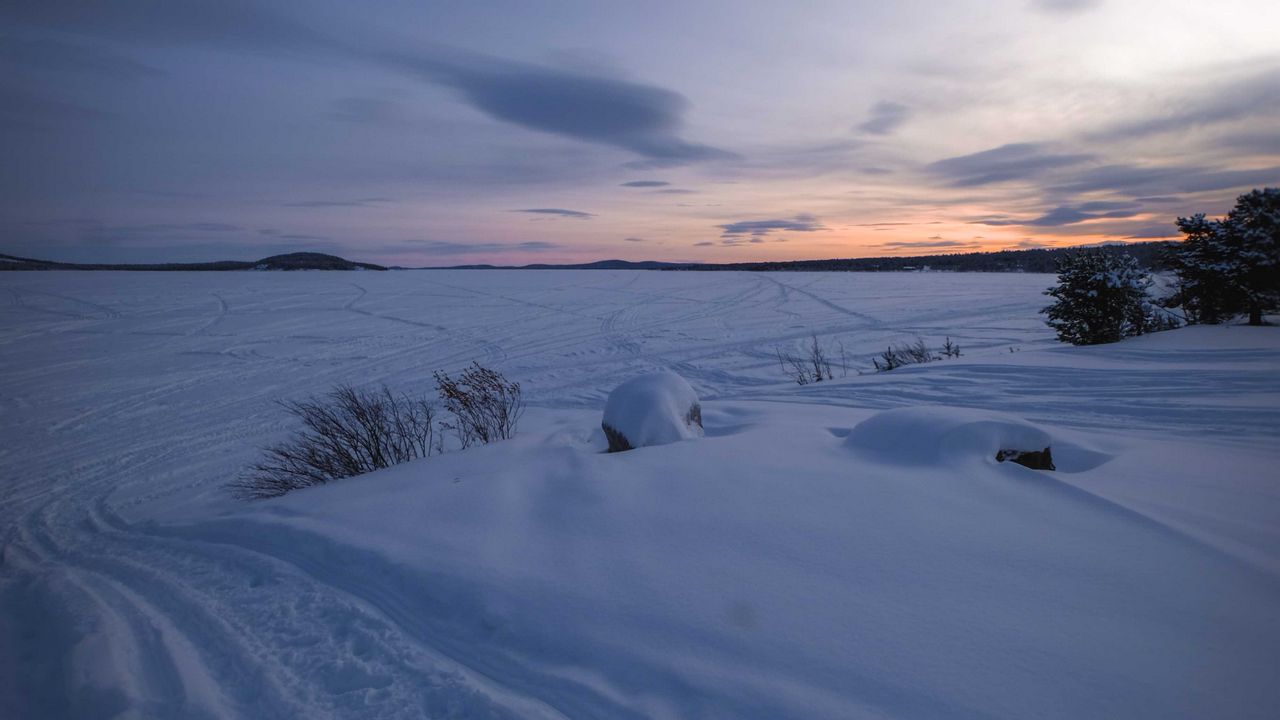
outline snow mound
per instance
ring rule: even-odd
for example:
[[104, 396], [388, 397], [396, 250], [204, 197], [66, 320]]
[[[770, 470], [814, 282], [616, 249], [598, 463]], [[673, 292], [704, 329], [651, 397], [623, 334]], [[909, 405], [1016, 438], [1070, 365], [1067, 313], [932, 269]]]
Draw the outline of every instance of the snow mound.
[[1038, 450], [1051, 446], [1056, 460], [1061, 455], [1067, 459], [1068, 471], [1081, 469], [1081, 455], [1090, 451], [1054, 440], [1046, 431], [1020, 418], [1002, 413], [973, 409], [949, 407], [909, 407], [881, 412], [856, 426], [846, 439], [846, 445], [878, 461], [906, 465], [936, 465], [983, 459], [994, 463], [999, 450]]
[[605, 406], [602, 427], [609, 440], [609, 450], [613, 452], [654, 445], [660, 445], [703, 436], [700, 405], [696, 393], [686, 380], [673, 372], [663, 371], [633, 378], [621, 384], [611, 392]]

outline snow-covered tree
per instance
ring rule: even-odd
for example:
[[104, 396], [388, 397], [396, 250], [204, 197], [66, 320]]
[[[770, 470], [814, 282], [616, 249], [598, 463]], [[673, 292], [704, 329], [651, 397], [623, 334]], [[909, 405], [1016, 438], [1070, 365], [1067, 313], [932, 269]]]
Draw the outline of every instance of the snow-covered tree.
[[1166, 259], [1179, 280], [1176, 292], [1166, 303], [1181, 306], [1189, 322], [1217, 323], [1246, 312], [1252, 325], [1261, 325], [1263, 313], [1280, 308], [1280, 188], [1267, 188], [1240, 195], [1234, 208], [1222, 220], [1211, 220], [1200, 214], [1178, 219], [1176, 223], [1187, 239], [1172, 248]]
[[1078, 345], [1107, 343], [1147, 332], [1153, 321], [1153, 313], [1147, 299], [1147, 291], [1151, 283], [1149, 276], [1129, 254], [1109, 254], [1094, 250], [1084, 250], [1064, 257], [1058, 264], [1058, 284], [1044, 293], [1056, 299], [1054, 303], [1041, 311], [1048, 316], [1047, 324], [1054, 328], [1060, 341]]

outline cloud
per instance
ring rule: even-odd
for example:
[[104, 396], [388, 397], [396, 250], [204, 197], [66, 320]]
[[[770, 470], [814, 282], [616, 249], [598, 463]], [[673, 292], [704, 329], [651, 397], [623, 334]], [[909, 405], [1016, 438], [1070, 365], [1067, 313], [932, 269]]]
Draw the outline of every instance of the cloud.
[[110, 114], [93, 108], [14, 88], [0, 85], [0, 126], [9, 129], [44, 131], [56, 128], [93, 129], [112, 117]]
[[345, 200], [318, 200], [288, 203], [283, 204], [287, 207], [316, 208], [343, 207], [366, 207], [377, 204], [393, 202], [392, 198], [378, 197], [373, 197], [369, 198], [365, 198]]
[[232, 224], [220, 222], [191, 222], [189, 223], [156, 223], [140, 225], [105, 225], [90, 223], [84, 229], [84, 236], [111, 242], [117, 242], [145, 238], [181, 238], [197, 235], [237, 233], [245, 232], [245, 228]]
[[1075, 206], [1079, 211], [1092, 213], [1097, 212], [1111, 212], [1131, 210], [1137, 209], [1135, 203], [1126, 201], [1088, 201]]
[[880, 176], [893, 174], [894, 171], [890, 169], [881, 167], [870, 166], [860, 168], [859, 172], [867, 175]]
[[943, 248], [966, 247], [975, 247], [976, 243], [952, 240], [932, 239], [924, 241], [902, 241], [890, 242], [881, 244], [881, 247], [898, 249], [915, 248]]
[[398, 250], [408, 249], [418, 251], [425, 251], [439, 255], [483, 254], [514, 251], [541, 252], [559, 249], [563, 246], [556, 243], [540, 241], [530, 241], [513, 243], [491, 242], [477, 242], [473, 243], [450, 241], [428, 240], [411, 240], [398, 245], [393, 249]]
[[1060, 206], [1049, 211], [1039, 217], [1015, 224], [1038, 227], [1054, 227], [1078, 223], [1095, 217], [1094, 215], [1066, 206]]
[[1280, 166], [1248, 170], [1222, 170], [1192, 166], [1161, 166], [1155, 167], [1124, 164], [1114, 164], [1086, 170], [1064, 178], [1061, 184], [1051, 188], [1054, 192], [1079, 193], [1114, 191], [1137, 195], [1159, 195], [1203, 192], [1273, 185], [1280, 181]]
[[818, 175], [846, 172], [863, 161], [857, 156], [867, 145], [866, 140], [847, 138], [783, 144], [760, 145], [749, 148], [748, 157], [735, 165], [735, 169], [747, 172], [756, 178], [769, 177], [779, 179], [793, 178], [809, 180]]
[[1128, 239], [1155, 239], [1177, 237], [1181, 235], [1173, 223], [1169, 223], [1149, 225], [1131, 230], [1129, 235], [1125, 236]]
[[1091, 160], [1093, 156], [1085, 154], [1067, 154], [1050, 152], [1043, 144], [1025, 143], [1005, 145], [977, 153], [940, 160], [926, 166], [927, 170], [947, 180], [950, 185], [958, 187], [976, 186], [1012, 180], [1023, 180], [1037, 178], [1052, 170], [1078, 165]]
[[755, 237], [761, 237], [776, 231], [799, 232], [813, 232], [827, 229], [812, 215], [800, 214], [791, 219], [777, 219], [746, 221], [738, 221], [717, 226], [722, 230], [722, 237], [731, 238], [747, 235]]
[[893, 132], [910, 117], [910, 109], [906, 106], [895, 102], [880, 101], [871, 108], [868, 119], [856, 127], [862, 132], [874, 135], [887, 135]]
[[347, 97], [334, 100], [331, 104], [332, 109], [329, 114], [330, 118], [339, 121], [360, 124], [392, 125], [401, 121], [403, 113], [400, 107], [395, 103], [386, 99], [361, 97]]
[[110, 2], [84, 2], [73, 0], [21, 0], [0, 4], [0, 16], [15, 24], [63, 33], [93, 35], [131, 42], [143, 42], [161, 45], [204, 44], [232, 47], [312, 48], [331, 47], [332, 43], [304, 25], [277, 13], [263, 3], [252, 0], [188, 0], [178, 3], [161, 0], [114, 0]]
[[648, 242], [644, 238], [634, 237], [628, 237], [623, 239], [625, 240], [623, 241], [637, 243]]
[[1280, 132], [1246, 132], [1227, 135], [1218, 142], [1223, 147], [1247, 153], [1254, 156], [1273, 156], [1280, 155]]
[[643, 188], [651, 188], [668, 186], [670, 183], [665, 181], [649, 180], [638, 180], [621, 183], [620, 187]]
[[1060, 226], [1037, 228], [1036, 235], [1066, 238], [1081, 236], [1102, 236], [1112, 238], [1152, 238], [1173, 237], [1177, 235], [1172, 216], [1164, 220], [1154, 220], [1145, 218], [1100, 220], [1089, 224], [1071, 224]]
[[159, 0], [116, 0], [112, 2], [74, 2], [63, 0], [32, 0], [0, 4], [0, 19], [25, 27], [164, 46], [196, 44], [234, 49], [246, 48], [293, 51], [367, 61], [406, 72], [455, 90], [464, 101], [490, 118], [529, 129], [623, 149], [641, 156], [647, 166], [669, 166], [737, 157], [733, 153], [683, 139], [679, 133], [690, 102], [679, 93], [660, 87], [605, 76], [436, 49], [392, 50], [367, 42], [353, 41], [344, 33], [339, 41], [254, 0], [190, 0], [178, 3]]
[[26, 69], [44, 70], [132, 80], [163, 75], [159, 69], [110, 50], [92, 45], [69, 42], [48, 37], [27, 38], [16, 36], [6, 36], [0, 46], [0, 61]]
[[1215, 83], [1212, 87], [1201, 89], [1193, 95], [1170, 100], [1149, 117], [1119, 123], [1089, 136], [1095, 139], [1112, 140], [1123, 140], [1170, 132], [1177, 132], [1208, 125], [1239, 120], [1247, 117], [1280, 115], [1280, 69], [1270, 68], [1244, 78]]
[[[195, 249], [212, 250], [220, 249], [230, 253], [249, 251], [261, 246], [263, 236], [241, 226], [222, 222], [155, 223], [128, 225], [109, 225], [93, 220], [84, 220], [71, 223], [76, 227], [73, 235], [57, 243], [65, 250], [74, 249], [78, 246], [97, 247], [105, 256], [124, 252], [127, 257], [134, 250], [150, 250], [152, 258], [171, 259], [175, 257], [201, 257], [193, 254]], [[272, 243], [281, 240], [276, 236], [271, 236]]]
[[530, 129], [627, 150], [646, 158], [642, 165], [656, 167], [735, 158], [734, 154], [710, 146], [689, 142], [680, 137], [679, 131], [689, 103], [681, 94], [656, 86], [523, 63], [506, 62], [477, 56], [417, 56], [402, 54], [383, 57], [434, 82], [455, 89], [468, 104], [492, 118]]
[[696, 247], [705, 247], [714, 246], [716, 243], [709, 241], [703, 241], [692, 244]]
[[1031, 8], [1045, 12], [1063, 14], [1076, 13], [1092, 9], [1102, 4], [1100, 0], [1031, 0]]
[[512, 212], [558, 216], [562, 217], [580, 219], [589, 219], [595, 217], [595, 215], [587, 212], [557, 208], [534, 208], [530, 209], [524, 209], [512, 210]]
[[661, 194], [681, 195], [698, 194], [697, 190], [678, 188], [670, 188], [655, 191], [656, 193]]
[[1058, 206], [1035, 218], [1027, 219], [1018, 219], [1005, 216], [995, 216], [972, 221], [976, 224], [999, 226], [1059, 227], [1096, 219], [1111, 219], [1132, 217], [1141, 213], [1140, 206], [1132, 202], [1116, 201], [1093, 201], [1071, 206]]
[[[882, 228], [900, 226], [914, 225], [922, 223], [906, 222], [880, 222], [876, 223], [860, 223], [853, 225], [856, 227], [863, 227]], [[932, 223], [923, 223], [923, 224], [937, 224], [938, 220]]]
[[153, 229], [166, 230], [172, 229], [206, 232], [236, 232], [244, 229], [239, 226], [227, 223], [217, 222], [192, 222], [194, 223], [176, 224], [158, 224], [146, 226]]

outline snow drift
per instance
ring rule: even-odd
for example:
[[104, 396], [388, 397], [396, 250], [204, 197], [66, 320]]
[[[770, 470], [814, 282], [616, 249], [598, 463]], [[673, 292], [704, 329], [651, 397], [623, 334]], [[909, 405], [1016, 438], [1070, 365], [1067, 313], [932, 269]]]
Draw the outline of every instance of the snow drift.
[[1050, 446], [1059, 471], [1078, 472], [1090, 469], [1110, 459], [1110, 455], [1053, 436], [1045, 430], [1025, 420], [1006, 413], [968, 408], [936, 406], [900, 408], [881, 412], [856, 426], [846, 439], [846, 445], [869, 459], [883, 463], [910, 465], [949, 465], [977, 462], [997, 463], [996, 455], [1002, 451], [1038, 451]]
[[701, 409], [696, 393], [685, 379], [673, 372], [663, 371], [633, 378], [619, 385], [610, 395], [606, 403], [602, 427], [609, 441], [610, 453], [642, 447], [665, 444], [703, 436]]

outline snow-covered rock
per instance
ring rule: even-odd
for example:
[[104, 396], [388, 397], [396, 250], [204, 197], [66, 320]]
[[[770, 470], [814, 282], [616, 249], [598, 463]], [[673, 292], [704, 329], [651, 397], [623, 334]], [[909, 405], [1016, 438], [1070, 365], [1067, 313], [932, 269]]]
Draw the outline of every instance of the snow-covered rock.
[[602, 427], [609, 441], [609, 452], [615, 452], [653, 445], [660, 445], [703, 436], [701, 409], [696, 393], [686, 380], [673, 372], [663, 371], [633, 378], [623, 383], [612, 391], [605, 406]]
[[941, 464], [979, 458], [995, 460], [996, 454], [1003, 450], [1038, 450], [1051, 446], [1051, 438], [1047, 432], [1017, 417], [1002, 413], [965, 408], [945, 407], [906, 407], [881, 412], [856, 426], [846, 440], [846, 444], [881, 461], [905, 464]]

